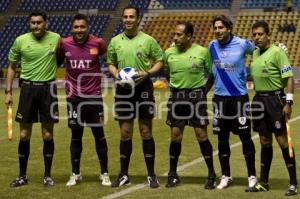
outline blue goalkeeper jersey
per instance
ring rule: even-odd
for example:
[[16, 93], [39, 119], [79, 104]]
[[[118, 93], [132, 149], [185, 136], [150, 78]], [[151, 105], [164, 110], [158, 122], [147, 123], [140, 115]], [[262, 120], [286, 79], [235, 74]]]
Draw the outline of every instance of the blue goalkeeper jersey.
[[222, 96], [239, 96], [247, 94], [246, 80], [247, 76], [247, 72], [245, 64], [245, 58], [246, 54], [252, 54], [255, 48], [254, 44], [251, 41], [239, 38], [240, 37], [233, 36], [230, 41], [225, 44], [220, 44], [218, 40], [212, 40], [209, 45], [209, 49], [212, 57], [213, 62], [212, 71], [214, 78], [214, 94]]

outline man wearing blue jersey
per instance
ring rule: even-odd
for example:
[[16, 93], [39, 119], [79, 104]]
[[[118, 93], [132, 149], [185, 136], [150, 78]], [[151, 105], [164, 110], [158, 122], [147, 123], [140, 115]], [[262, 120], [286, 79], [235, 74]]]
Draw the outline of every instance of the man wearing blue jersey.
[[230, 132], [239, 136], [242, 143], [243, 152], [248, 172], [248, 189], [254, 186], [257, 182], [255, 164], [255, 148], [251, 136], [250, 106], [246, 83], [247, 74], [245, 64], [245, 55], [250, 54], [254, 51], [255, 47], [249, 40], [242, 39], [233, 35], [232, 31], [233, 25], [231, 21], [225, 15], [215, 16], [212, 22], [214, 32], [216, 39], [211, 41], [209, 45], [209, 49], [213, 60], [212, 73], [210, 76], [206, 86], [208, 92], [214, 82], [214, 88], [213, 107], [214, 111], [213, 126], [213, 132], [218, 135], [219, 160], [221, 165], [222, 175], [220, 183], [217, 187], [219, 189], [223, 189], [229, 186], [233, 180], [231, 176], [229, 160], [230, 158], [230, 149], [229, 142]]

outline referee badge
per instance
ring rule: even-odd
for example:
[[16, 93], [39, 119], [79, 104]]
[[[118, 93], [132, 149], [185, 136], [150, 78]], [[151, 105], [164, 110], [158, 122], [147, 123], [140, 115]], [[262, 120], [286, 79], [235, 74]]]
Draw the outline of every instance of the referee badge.
[[98, 55], [98, 49], [96, 48], [91, 48], [90, 51], [90, 55]]

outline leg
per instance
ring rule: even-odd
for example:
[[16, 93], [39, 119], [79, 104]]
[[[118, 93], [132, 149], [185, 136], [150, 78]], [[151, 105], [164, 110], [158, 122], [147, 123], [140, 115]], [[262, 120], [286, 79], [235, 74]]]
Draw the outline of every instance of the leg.
[[213, 164], [213, 151], [211, 143], [208, 138], [207, 133], [207, 129], [206, 127], [204, 128], [194, 128], [195, 133], [200, 146], [201, 152], [205, 159], [208, 169], [208, 176], [214, 177], [216, 176]]
[[95, 142], [96, 150], [100, 164], [101, 168], [101, 174], [108, 173], [108, 158], [107, 153], [108, 151], [106, 139], [104, 133], [103, 127], [93, 127], [91, 128], [94, 136]]
[[181, 144], [183, 136], [184, 127], [171, 127], [171, 142], [169, 147], [170, 165], [169, 171], [168, 174], [168, 181], [166, 185], [167, 188], [169, 188], [177, 186], [180, 182], [179, 176], [177, 174], [177, 167], [178, 161], [181, 151]]
[[130, 183], [128, 176], [128, 171], [131, 153], [132, 153], [132, 146], [133, 126], [133, 119], [129, 120], [119, 120], [119, 124], [121, 133], [120, 148], [120, 160], [121, 170], [118, 179], [114, 182], [112, 183], [111, 187], [117, 188], [118, 187], [125, 185], [129, 185]]
[[275, 134], [276, 139], [281, 148], [283, 157], [285, 161], [286, 166], [289, 174], [290, 180], [290, 185], [292, 185], [297, 186], [296, 169], [296, 165], [294, 149], [292, 149], [294, 154], [292, 158], [289, 155], [289, 150], [288, 146], [287, 133], [285, 132], [281, 132], [283, 133], [279, 133]]
[[246, 133], [244, 134], [240, 134], [239, 136], [242, 143], [243, 152], [246, 163], [247, 168], [248, 172], [248, 177], [252, 176], [256, 176], [255, 161], [255, 147], [250, 133]]
[[230, 161], [230, 157], [231, 151], [230, 153], [229, 138], [229, 131], [223, 131], [218, 133], [218, 140], [219, 156], [220, 166], [221, 164], [222, 175], [221, 180], [218, 186], [216, 187], [219, 189], [223, 189], [227, 187], [231, 184], [232, 180], [232, 178], [230, 172], [230, 164], [229, 159]]
[[84, 131], [83, 127], [79, 127], [75, 129], [74, 127], [72, 130], [72, 135], [70, 147], [71, 157], [72, 169], [72, 173], [76, 175], [79, 175], [80, 173], [80, 162], [82, 150], [82, 141], [83, 131]]
[[215, 180], [216, 176], [213, 163], [213, 149], [211, 143], [208, 138], [207, 133], [207, 128], [206, 126], [201, 128], [195, 127], [194, 129], [197, 140], [198, 140], [201, 152], [205, 160], [208, 170], [208, 177], [205, 185], [205, 189], [213, 189], [216, 187], [216, 183]]
[[270, 168], [273, 157], [272, 138], [272, 133], [263, 132], [259, 132], [261, 147], [261, 167], [260, 182], [264, 184], [268, 184]]
[[20, 140], [18, 149], [19, 159], [19, 177], [14, 180], [10, 185], [12, 187], [16, 187], [24, 185], [26, 185], [28, 181], [27, 178], [26, 174], [27, 172], [27, 168], [28, 160], [30, 152], [30, 141], [32, 129], [32, 123], [20, 123]]

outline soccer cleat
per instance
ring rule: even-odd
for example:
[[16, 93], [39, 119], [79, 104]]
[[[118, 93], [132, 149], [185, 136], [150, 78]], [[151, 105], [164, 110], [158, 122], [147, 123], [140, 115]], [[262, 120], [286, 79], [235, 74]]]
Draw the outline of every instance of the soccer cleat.
[[66, 186], [74, 186], [75, 185], [82, 180], [82, 176], [79, 174], [72, 173], [72, 175], [71, 175], [69, 180], [66, 184]]
[[250, 188], [255, 186], [257, 182], [257, 180], [256, 176], [252, 176], [248, 177], [248, 187]]
[[22, 176], [18, 177], [14, 180], [11, 182], [10, 187], [14, 187], [13, 188], [25, 185], [29, 184], [28, 183], [28, 181], [27, 176]]
[[258, 183], [254, 186], [252, 187], [250, 187], [244, 191], [248, 192], [264, 192], [269, 191], [269, 187], [268, 183], [264, 183], [260, 182], [261, 183]]
[[159, 186], [159, 182], [156, 176], [154, 175], [152, 176], [148, 176], [147, 179], [148, 183], [151, 189], [152, 188], [158, 188]]
[[44, 177], [43, 182], [44, 186], [50, 187], [54, 186], [54, 182], [52, 178], [50, 177]]
[[205, 184], [204, 188], [209, 190], [217, 188], [216, 187], [216, 177], [214, 176], [208, 176]]
[[295, 185], [289, 185], [287, 192], [286, 191], [285, 196], [291, 196], [299, 194], [298, 193], [297, 186]]
[[111, 187], [115, 188], [120, 187], [124, 185], [129, 185], [131, 184], [127, 175], [123, 174], [119, 174], [118, 179], [111, 184]]
[[173, 175], [172, 174], [168, 174], [168, 181], [166, 185], [167, 188], [171, 188], [175, 187], [179, 185], [181, 181], [178, 175], [177, 174]]
[[111, 186], [112, 182], [111, 184], [110, 178], [108, 173], [102, 173], [104, 174], [100, 174], [99, 178], [102, 183], [100, 183], [104, 186]]
[[232, 177], [227, 176], [223, 175], [222, 174], [221, 180], [218, 186], [217, 185], [217, 189], [223, 189], [228, 187], [233, 181]]

